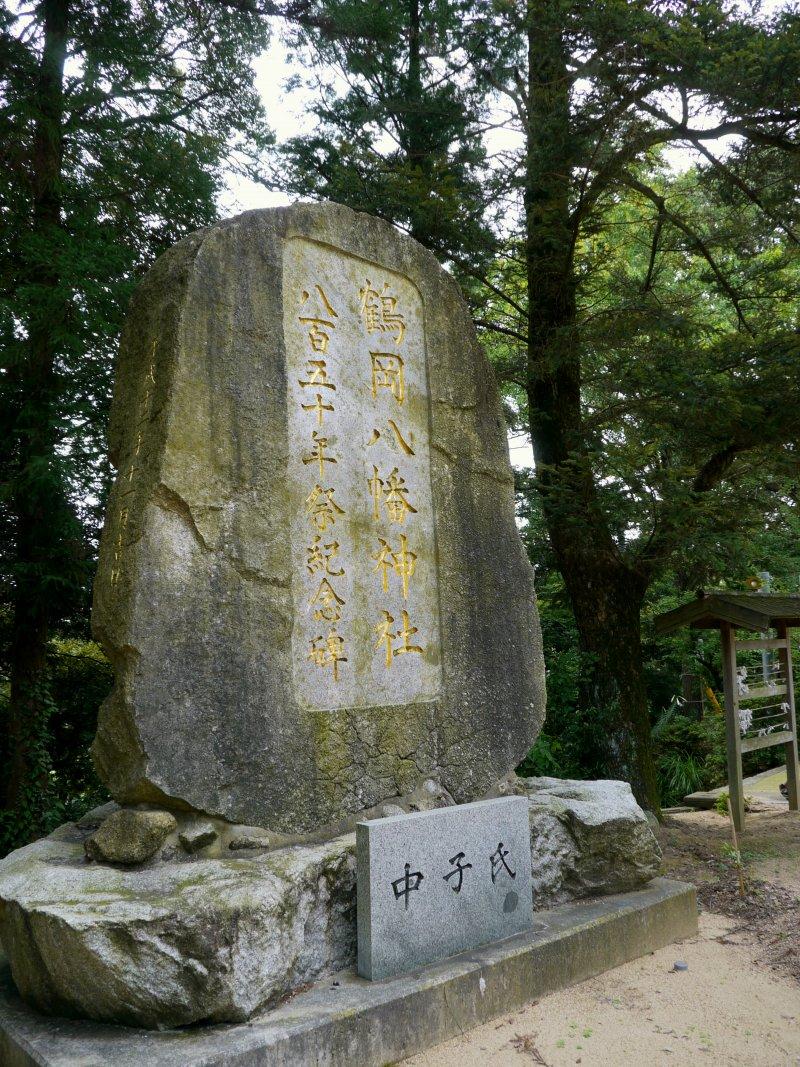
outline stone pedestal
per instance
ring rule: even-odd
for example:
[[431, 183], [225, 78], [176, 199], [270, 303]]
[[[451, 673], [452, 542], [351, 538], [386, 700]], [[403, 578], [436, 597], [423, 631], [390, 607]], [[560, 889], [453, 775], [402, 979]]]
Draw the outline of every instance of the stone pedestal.
[[416, 973], [376, 983], [358, 978], [353, 969], [337, 973], [243, 1025], [203, 1026], [189, 1030], [160, 1032], [41, 1017], [21, 1003], [0, 969], [0, 1062], [13, 1067], [70, 1067], [74, 1064], [123, 1067], [182, 1067], [199, 1062], [208, 1067], [294, 1067], [299, 1064], [358, 1067], [377, 1067], [396, 1062], [573, 983], [652, 952], [676, 940], [697, 935], [697, 909], [694, 886], [659, 878], [643, 889], [578, 904], [568, 904], [537, 914], [534, 929], [529, 933], [455, 957]]
[[[43, 1012], [153, 1028], [245, 1020], [316, 978], [350, 967], [356, 959], [356, 845], [354, 832], [320, 844], [268, 849], [262, 837], [223, 827], [210, 845], [193, 851], [195, 816], [177, 813], [177, 827], [147, 864], [131, 868], [86, 860], [86, 844], [108, 812], [108, 807], [8, 856], [0, 864], [0, 934], [19, 991], [31, 1005]], [[661, 856], [648, 822], [625, 783], [534, 781], [515, 783], [515, 791], [528, 799], [535, 914], [557, 901], [637, 889], [659, 873]], [[414, 798], [406, 807], [447, 802], [432, 787]]]

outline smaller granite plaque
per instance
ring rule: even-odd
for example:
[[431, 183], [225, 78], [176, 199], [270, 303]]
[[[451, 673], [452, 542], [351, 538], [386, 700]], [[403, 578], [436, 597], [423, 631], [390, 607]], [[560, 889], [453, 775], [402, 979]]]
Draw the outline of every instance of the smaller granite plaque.
[[358, 974], [376, 981], [415, 969], [459, 952], [521, 933], [532, 926], [531, 856], [527, 798], [507, 797], [421, 813], [395, 816], [357, 824]]

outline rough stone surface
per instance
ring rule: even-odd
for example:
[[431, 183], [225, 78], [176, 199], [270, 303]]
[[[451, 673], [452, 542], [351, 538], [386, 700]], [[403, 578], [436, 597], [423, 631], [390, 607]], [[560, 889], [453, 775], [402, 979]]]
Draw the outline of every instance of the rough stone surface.
[[[400, 798], [399, 805], [406, 813], [427, 812], [451, 806], [456, 803], [452, 795], [436, 781], [431, 779], [426, 779], [419, 787], [406, 797]], [[399, 812], [384, 812], [385, 815], [394, 814], [399, 814]]]
[[628, 783], [610, 780], [590, 781], [570, 781], [543, 777], [520, 780], [518, 788], [529, 796], [534, 905], [537, 909], [572, 899], [628, 891], [639, 887], [660, 873], [662, 862], [661, 851], [644, 812], [634, 798]]
[[190, 853], [195, 853], [211, 845], [217, 840], [218, 834], [216, 829], [210, 821], [202, 821], [194, 824], [179, 833], [179, 841], [186, 851]]
[[[21, 994], [40, 1011], [151, 1026], [177, 1025], [207, 1019], [218, 1021], [241, 1019], [320, 975], [352, 965], [356, 957], [356, 842], [354, 832], [322, 844], [230, 852], [230, 841], [249, 834], [262, 841], [255, 827], [231, 826], [210, 819], [218, 836], [201, 854], [190, 856], [178, 844], [178, 837], [203, 823], [190, 813], [176, 813], [178, 829], [145, 866], [129, 869], [86, 861], [84, 842], [116, 808], [107, 805], [0, 861], [0, 935]], [[535, 908], [540, 910], [555, 901], [638, 888], [657, 873], [661, 854], [644, 816], [625, 784], [534, 779], [516, 782], [516, 792], [528, 799]], [[416, 803], [439, 792], [423, 785]]]
[[228, 848], [232, 851], [255, 849], [266, 849], [270, 847], [270, 840], [268, 835], [262, 830], [255, 829], [245, 832], [241, 832], [241, 827], [239, 832], [229, 840]]
[[[290, 836], [337, 830], [356, 814], [414, 792], [431, 777], [459, 804], [485, 796], [530, 748], [544, 717], [544, 676], [532, 574], [517, 532], [505, 428], [497, 391], [457, 286], [426, 250], [382, 221], [329, 204], [251, 212], [188, 237], [160, 259], [135, 294], [119, 354], [109, 447], [118, 472], [103, 533], [93, 613], [95, 632], [114, 665], [116, 686], [101, 713], [93, 754], [100, 774], [118, 801], [186, 809]], [[313, 536], [339, 600], [313, 601], [306, 554]], [[345, 505], [326, 528], [307, 502], [317, 484]], [[333, 676], [331, 619], [341, 610], [338, 632], [352, 651]], [[321, 372], [308, 359], [326, 357], [333, 390], [302, 386]], [[405, 591], [401, 533], [418, 559]], [[313, 459], [315, 431], [337, 465]], [[394, 374], [399, 355], [406, 361], [403, 390]], [[298, 507], [314, 527], [298, 527]]]
[[85, 852], [88, 857], [95, 860], [126, 865], [142, 864], [152, 857], [177, 828], [176, 818], [169, 812], [154, 810], [141, 810], [121, 809], [110, 814], [103, 822], [99, 829], [85, 840]]
[[524, 797], [504, 797], [483, 802], [360, 823], [357, 828], [358, 905], [358, 974], [375, 981], [406, 972], [462, 951], [518, 934], [531, 927], [532, 915], [528, 805]]
[[341, 969], [355, 958], [355, 859], [353, 835], [324, 844], [236, 858], [190, 858], [129, 870], [87, 863], [84, 856], [85, 827], [69, 825], [5, 858], [0, 869], [0, 933], [18, 990], [28, 1003], [45, 1013], [150, 1027], [173, 1027], [201, 1021], [219, 1022], [242, 1020], [327, 971]]
[[338, 973], [336, 983], [324, 980], [244, 1025], [202, 1027], [186, 1031], [153, 1032], [58, 1019], [44, 1019], [15, 998], [0, 960], [0, 1062], [9, 1067], [183, 1067], [202, 1064], [206, 1067], [343, 1067], [371, 1067], [404, 1061], [407, 1057], [548, 994], [697, 933], [697, 908], [694, 887], [660, 878], [639, 892], [566, 906], [539, 914], [531, 932], [466, 953], [417, 972], [378, 983], [363, 981], [350, 970]]

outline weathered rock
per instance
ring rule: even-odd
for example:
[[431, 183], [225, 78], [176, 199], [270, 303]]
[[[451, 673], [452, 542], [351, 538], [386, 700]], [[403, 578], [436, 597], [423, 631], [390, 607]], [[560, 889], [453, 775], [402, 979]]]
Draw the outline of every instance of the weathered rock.
[[84, 833], [80, 826], [67, 825], [50, 836], [11, 854], [0, 865], [0, 934], [18, 990], [26, 1001], [43, 1012], [155, 1028], [179, 1026], [198, 1021], [221, 1022], [241, 1020], [327, 971], [345, 967], [355, 959], [355, 835], [322, 844], [239, 858], [191, 858], [130, 870], [87, 863], [83, 857]]
[[521, 780], [518, 789], [529, 795], [534, 898], [534, 908], [545, 908], [571, 899], [628, 891], [639, 887], [658, 875], [661, 868], [661, 851], [643, 810], [638, 806], [628, 783], [610, 780], [590, 781], [571, 781], [543, 777]]
[[[108, 811], [107, 806], [0, 861], [0, 935], [21, 995], [39, 1011], [154, 1027], [175, 1026], [206, 1019], [217, 1022], [241, 1020], [320, 975], [353, 965], [356, 951], [356, 878], [355, 833], [322, 844], [249, 851], [237, 856], [225, 849], [217, 856], [189, 856], [178, 849], [136, 869], [103, 866], [84, 860], [84, 841]], [[576, 898], [637, 888], [658, 874], [661, 852], [626, 783], [519, 779], [508, 791], [528, 796], [535, 909]], [[213, 850], [226, 845], [229, 831], [218, 825]], [[262, 841], [256, 827], [232, 827], [232, 838], [247, 833]], [[182, 832], [197, 821], [179, 814]], [[437, 792], [420, 787], [433, 801]]]
[[[244, 1024], [194, 1027], [165, 1034], [47, 1018], [21, 1004], [0, 969], [0, 1047], [6, 1054], [3, 1067], [214, 1067], [347, 1067], [357, 1064], [400, 1064], [419, 1052], [427, 1063], [436, 1056], [424, 1055], [433, 1044], [463, 1037], [465, 1029], [505, 1016], [541, 998], [610, 969], [652, 953], [678, 939], [689, 939], [697, 936], [697, 904], [694, 886], [660, 878], [632, 897], [613, 897], [567, 905], [544, 933], [540, 923], [529, 933], [387, 982], [364, 982], [346, 971], [337, 981], [325, 976], [284, 1003]], [[538, 1057], [513, 1056], [513, 1062], [533, 1064]], [[633, 1055], [612, 1058], [615, 1064], [636, 1062]], [[610, 1062], [586, 1053], [583, 1062]], [[475, 1064], [487, 1061], [471, 1055], [463, 1061]], [[491, 1062], [509, 1061], [509, 1056], [491, 1058]], [[681, 1062], [674, 1056], [660, 1062]], [[706, 1066], [714, 1060], [697, 1058]]]
[[445, 807], [453, 806], [455, 801], [452, 795], [437, 781], [427, 778], [412, 794], [403, 800], [403, 809], [409, 812], [421, 812], [430, 811]]
[[516, 529], [506, 433], [495, 384], [456, 284], [427, 251], [386, 223], [331, 204], [252, 212], [190, 236], [160, 258], [135, 295], [120, 351], [110, 429], [110, 453], [118, 472], [103, 533], [93, 615], [95, 631], [114, 665], [116, 688], [102, 710], [93, 752], [100, 775], [119, 802], [164, 805], [294, 836], [339, 826], [350, 816], [413, 792], [431, 777], [458, 803], [481, 797], [526, 754], [538, 733], [544, 713], [544, 676], [532, 573]]
[[179, 833], [178, 838], [180, 843], [186, 851], [193, 854], [213, 844], [218, 839], [218, 833], [211, 821], [197, 821], [188, 825]]
[[109, 815], [96, 832], [85, 840], [85, 855], [94, 860], [127, 865], [137, 865], [145, 862], [153, 856], [177, 828], [176, 819], [169, 811], [120, 809]]
[[229, 841], [228, 848], [233, 851], [237, 850], [260, 849], [266, 849], [270, 847], [270, 840], [266, 832], [254, 829], [249, 831], [236, 833]]

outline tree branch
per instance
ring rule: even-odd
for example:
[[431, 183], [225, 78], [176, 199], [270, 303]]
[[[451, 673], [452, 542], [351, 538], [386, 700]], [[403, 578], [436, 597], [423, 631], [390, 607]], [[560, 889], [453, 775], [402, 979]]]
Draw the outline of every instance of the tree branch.
[[528, 337], [510, 328], [478, 318], [473, 318], [473, 321], [476, 326], [512, 337], [527, 345]]
[[216, 0], [220, 5], [251, 15], [280, 18], [306, 28], [321, 30], [330, 38], [355, 38], [375, 40], [384, 39], [382, 34], [361, 30], [357, 32], [343, 30], [338, 20], [313, 12], [313, 0], [292, 0], [284, 5], [268, 0]]
[[747, 322], [742, 311], [738, 295], [721, 270], [704, 241], [687, 223], [667, 208], [665, 198], [629, 173], [623, 171], [619, 177], [620, 182], [644, 196], [657, 206], [661, 215], [687, 236], [711, 268], [720, 286], [728, 297], [735, 310], [740, 327], [753, 335], [753, 331]]
[[705, 493], [716, 487], [732, 465], [737, 456], [753, 445], [753, 440], [746, 442], [742, 441], [732, 442], [712, 455], [701, 467], [692, 481], [692, 491], [698, 493]]
[[663, 226], [664, 218], [663, 212], [659, 210], [654, 229], [647, 272], [642, 288], [642, 293], [647, 293], [651, 290], [659, 241]]
[[691, 142], [700, 153], [717, 169], [755, 204], [761, 209], [764, 213], [787, 237], [793, 244], [800, 244], [800, 240], [791, 228], [785, 224], [768, 209], [756, 192], [749, 187], [740, 177], [715, 156], [702, 143], [692, 138]]

